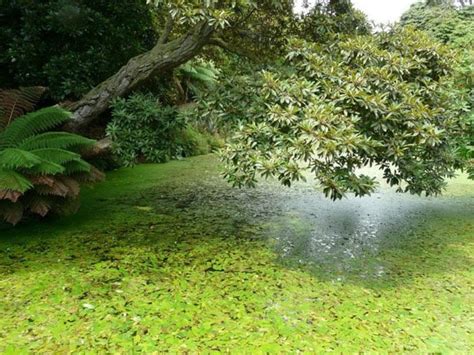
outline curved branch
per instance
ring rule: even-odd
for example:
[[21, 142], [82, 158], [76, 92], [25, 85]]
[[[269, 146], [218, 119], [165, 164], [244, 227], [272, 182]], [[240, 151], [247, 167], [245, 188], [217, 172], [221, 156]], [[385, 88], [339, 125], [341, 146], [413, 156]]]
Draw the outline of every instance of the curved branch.
[[243, 56], [252, 59], [252, 57], [242, 52], [236, 51], [235, 49], [231, 48], [231, 46], [221, 38], [219, 37], [212, 37], [208, 42], [209, 45], [213, 45], [219, 47], [228, 52], [239, 56]]
[[165, 44], [157, 43], [155, 47], [149, 51], [133, 58], [115, 74], [97, 86], [84, 96], [84, 98], [68, 107], [73, 113], [71, 122], [66, 125], [65, 129], [71, 131], [79, 131], [87, 126], [98, 118], [101, 114], [107, 110], [114, 99], [125, 96], [140, 85], [147, 81], [154, 76], [162, 74], [171, 70], [186, 62], [196, 56], [209, 41], [214, 30], [206, 21], [198, 24], [186, 34], [179, 38]]
[[158, 44], [164, 44], [168, 42], [169, 38], [174, 26], [174, 20], [173, 16], [169, 12], [167, 19], [163, 33], [161, 36], [158, 41]]

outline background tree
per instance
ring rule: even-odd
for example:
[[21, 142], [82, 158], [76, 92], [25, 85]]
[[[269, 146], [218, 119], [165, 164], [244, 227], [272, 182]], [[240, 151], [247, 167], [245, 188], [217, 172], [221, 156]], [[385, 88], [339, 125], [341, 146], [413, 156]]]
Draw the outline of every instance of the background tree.
[[93, 87], [114, 73], [132, 57], [150, 49], [156, 41], [156, 30], [158, 20], [144, 0], [119, 0], [115, 1], [97, 0], [48, 0], [42, 1], [20, 0], [0, 1], [0, 78], [2, 88], [40, 85], [48, 88], [53, 100], [78, 99]]
[[459, 154], [467, 160], [467, 170], [471, 177], [474, 178], [474, 45], [474, 6], [468, 6], [468, 2], [441, 1], [437, 2], [427, 1], [424, 3], [418, 3], [412, 6], [402, 17], [402, 26], [412, 26], [419, 30], [424, 31], [434, 38], [444, 43], [457, 51], [460, 58], [454, 74], [456, 80], [456, 84], [460, 92], [458, 99], [466, 102], [467, 104], [465, 115], [467, 123], [466, 129], [458, 138], [462, 143], [459, 150]]
[[334, 40], [334, 36], [345, 35], [368, 35], [371, 31], [371, 27], [365, 14], [355, 8], [350, 1], [324, 1], [318, 2], [304, 15], [299, 23], [297, 34], [300, 37], [312, 42], [319, 43], [327, 43]]

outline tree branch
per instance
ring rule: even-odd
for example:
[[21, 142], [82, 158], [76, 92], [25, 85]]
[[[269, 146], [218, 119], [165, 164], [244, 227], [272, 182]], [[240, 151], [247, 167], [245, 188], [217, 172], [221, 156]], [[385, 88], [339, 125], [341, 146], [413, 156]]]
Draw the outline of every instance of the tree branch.
[[246, 54], [235, 50], [231, 48], [231, 46], [221, 38], [219, 37], [212, 37], [208, 42], [209, 45], [213, 45], [219, 47], [228, 52], [239, 56], [243, 56], [252, 59], [251, 56], [250, 56]]
[[169, 13], [167, 19], [164, 30], [158, 41], [158, 44], [164, 44], [167, 42], [172, 31], [174, 26], [174, 20], [171, 14], [172, 13]]
[[64, 128], [69, 131], [77, 132], [86, 127], [98, 118], [104, 112], [108, 109], [111, 102], [118, 97], [125, 96], [140, 85], [147, 81], [151, 78], [170, 71], [191, 59], [200, 53], [203, 47], [207, 44], [213, 33], [214, 29], [205, 21], [195, 25], [190, 31], [178, 38], [164, 44], [157, 43], [155, 47], [149, 51], [132, 58], [115, 74], [94, 88], [79, 101], [67, 106], [73, 112], [72, 119]]

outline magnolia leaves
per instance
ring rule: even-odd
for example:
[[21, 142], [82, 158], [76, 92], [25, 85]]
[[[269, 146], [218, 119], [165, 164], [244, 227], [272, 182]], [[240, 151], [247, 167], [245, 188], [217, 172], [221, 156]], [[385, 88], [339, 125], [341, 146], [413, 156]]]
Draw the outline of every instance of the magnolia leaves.
[[451, 73], [452, 59], [450, 52], [425, 36], [408, 29], [366, 37], [348, 38], [324, 49], [301, 40], [291, 40], [285, 66], [269, 71], [258, 73], [255, 78], [257, 99], [247, 112], [260, 112], [260, 114], [245, 117], [248, 123], [243, 124], [222, 153], [225, 169], [225, 177], [236, 186], [254, 185], [259, 176], [276, 178], [287, 186], [303, 177], [306, 170], [311, 171], [327, 196], [333, 199], [341, 199], [347, 192], [362, 196], [373, 191], [376, 186], [374, 178], [358, 174], [358, 168], [374, 164], [383, 168], [388, 182], [407, 192], [428, 195], [440, 193], [444, 186], [444, 179], [452, 176], [455, 170], [464, 165], [457, 155], [459, 136], [465, 129], [466, 123], [461, 114], [462, 107], [457, 102], [458, 93], [452, 83]]

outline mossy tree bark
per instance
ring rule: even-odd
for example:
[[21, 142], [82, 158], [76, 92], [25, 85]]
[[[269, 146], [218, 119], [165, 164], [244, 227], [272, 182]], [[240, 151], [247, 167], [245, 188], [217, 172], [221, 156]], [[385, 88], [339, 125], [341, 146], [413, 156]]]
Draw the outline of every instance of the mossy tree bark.
[[72, 104], [67, 108], [73, 113], [71, 122], [64, 128], [69, 131], [80, 131], [86, 128], [98, 118], [102, 113], [108, 109], [112, 101], [116, 98], [125, 96], [138, 86], [146, 82], [151, 78], [169, 71], [195, 57], [210, 40], [213, 30], [206, 22], [198, 23], [192, 30], [180, 37], [165, 44], [162, 37], [155, 46], [149, 51], [133, 58], [115, 74], [94, 88], [79, 101]]

